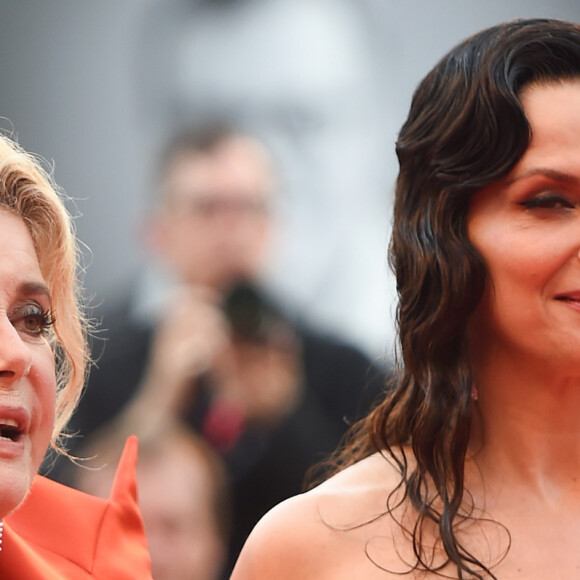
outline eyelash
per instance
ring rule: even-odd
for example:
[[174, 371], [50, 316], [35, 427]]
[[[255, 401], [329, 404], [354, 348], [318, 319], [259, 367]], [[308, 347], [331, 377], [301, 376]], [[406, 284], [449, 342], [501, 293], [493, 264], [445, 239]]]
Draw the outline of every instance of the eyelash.
[[520, 202], [520, 205], [527, 209], [544, 209], [567, 210], [575, 209], [576, 204], [570, 201], [563, 196], [558, 194], [545, 194]]
[[[16, 311], [12, 322], [15, 327], [32, 336], [46, 336], [50, 327], [54, 324], [55, 321], [50, 312], [35, 304], [29, 304]], [[33, 330], [26, 327], [26, 323], [32, 318], [34, 318], [36, 323], [37, 328]], [[22, 327], [18, 328], [20, 322]]]

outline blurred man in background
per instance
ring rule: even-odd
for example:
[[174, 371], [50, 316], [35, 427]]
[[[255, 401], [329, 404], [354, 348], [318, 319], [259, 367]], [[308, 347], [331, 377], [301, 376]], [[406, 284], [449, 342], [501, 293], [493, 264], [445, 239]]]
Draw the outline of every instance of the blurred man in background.
[[382, 386], [379, 374], [359, 351], [326, 336], [319, 335], [291, 318], [260, 289], [259, 277], [273, 242], [276, 182], [270, 158], [262, 143], [219, 122], [180, 134], [170, 143], [160, 164], [159, 179], [161, 194], [148, 226], [149, 247], [178, 283], [148, 320], [136, 321], [116, 314], [109, 337], [103, 355], [93, 371], [74, 426], [84, 437], [124, 409], [116, 420], [120, 432], [127, 427], [146, 438], [162, 436], [164, 427], [176, 418], [187, 423], [213, 445], [226, 462], [233, 492], [233, 530], [230, 557], [233, 562], [247, 534], [262, 514], [279, 501], [300, 491], [307, 468], [335, 448], [349, 423], [365, 412]]
[[[225, 468], [217, 454], [202, 439], [178, 424], [165, 424], [163, 437], [140, 439], [137, 472], [139, 501], [151, 557], [152, 573], [155, 580], [220, 580], [226, 562], [229, 530], [229, 498]], [[75, 487], [98, 497], [108, 497], [114, 478], [116, 465], [125, 440], [121, 431], [105, 430], [92, 440], [93, 450], [85, 448], [86, 455], [98, 454], [98, 458], [86, 464], [93, 469], [78, 469], [72, 479]]]

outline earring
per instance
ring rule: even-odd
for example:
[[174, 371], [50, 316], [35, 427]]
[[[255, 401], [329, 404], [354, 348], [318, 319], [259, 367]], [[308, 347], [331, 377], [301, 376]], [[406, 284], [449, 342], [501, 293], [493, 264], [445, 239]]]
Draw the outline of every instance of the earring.
[[471, 393], [471, 399], [475, 402], [479, 401], [478, 400], [478, 392], [477, 387], [474, 383], [472, 386]]
[[2, 551], [2, 541], [4, 524], [3, 521], [0, 521], [0, 551]]

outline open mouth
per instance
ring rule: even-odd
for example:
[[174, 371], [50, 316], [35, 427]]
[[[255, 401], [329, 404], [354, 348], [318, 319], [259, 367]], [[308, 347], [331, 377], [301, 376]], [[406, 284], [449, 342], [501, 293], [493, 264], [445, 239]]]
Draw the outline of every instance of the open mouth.
[[0, 440], [15, 442], [19, 441], [22, 436], [22, 429], [18, 425], [16, 421], [9, 419], [0, 419]]

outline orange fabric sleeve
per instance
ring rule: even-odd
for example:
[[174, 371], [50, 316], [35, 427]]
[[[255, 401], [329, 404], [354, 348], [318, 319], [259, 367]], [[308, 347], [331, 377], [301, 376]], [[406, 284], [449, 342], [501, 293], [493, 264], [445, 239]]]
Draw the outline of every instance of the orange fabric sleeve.
[[4, 580], [37, 580], [49, 578], [53, 580], [151, 580], [149, 555], [142, 520], [138, 509], [135, 470], [137, 458], [137, 439], [132, 437], [127, 440], [109, 500], [96, 498], [39, 476], [35, 480], [28, 496], [21, 506], [5, 519], [3, 546], [0, 556], [0, 577]]

